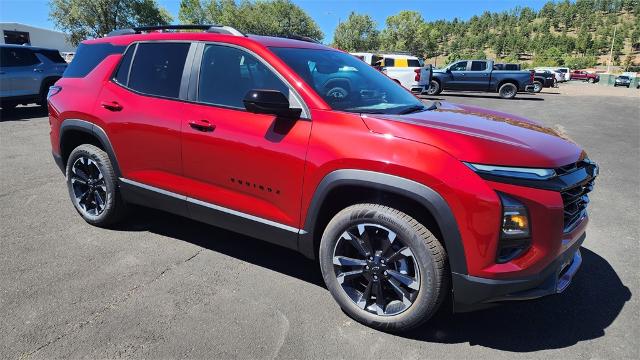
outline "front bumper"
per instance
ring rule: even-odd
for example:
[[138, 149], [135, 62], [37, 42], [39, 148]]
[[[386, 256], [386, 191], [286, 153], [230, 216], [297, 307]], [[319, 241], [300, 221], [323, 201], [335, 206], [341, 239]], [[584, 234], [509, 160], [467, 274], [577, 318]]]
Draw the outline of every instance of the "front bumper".
[[454, 306], [454, 311], [459, 312], [471, 311], [488, 307], [496, 303], [507, 301], [533, 299], [562, 292], [568, 287], [582, 262], [580, 247], [586, 237], [586, 232], [540, 273], [525, 278], [511, 279], [490, 279], [454, 273], [452, 275]]

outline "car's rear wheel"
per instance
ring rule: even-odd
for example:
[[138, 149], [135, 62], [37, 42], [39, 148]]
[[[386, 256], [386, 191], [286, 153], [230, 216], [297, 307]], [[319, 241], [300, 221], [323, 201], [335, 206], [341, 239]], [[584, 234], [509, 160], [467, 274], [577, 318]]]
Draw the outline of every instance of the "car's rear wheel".
[[368, 326], [387, 331], [404, 331], [417, 326], [427, 320], [436, 312], [446, 295], [449, 283], [445, 250], [432, 233], [423, 225], [405, 213], [389, 207], [376, 204], [357, 204], [340, 211], [328, 224], [322, 236], [319, 254], [321, 268], [324, 280], [333, 297], [347, 314], [356, 320]]
[[83, 144], [74, 149], [70, 155], [67, 162], [66, 173], [69, 195], [74, 206], [84, 220], [93, 225], [104, 227], [117, 223], [125, 213], [125, 205], [121, 199], [114, 170], [108, 155], [101, 149], [93, 145]]
[[593, 78], [589, 78], [587, 81], [590, 83], [594, 83], [595, 80]]
[[543, 86], [542, 82], [538, 81], [534, 81], [533, 86], [534, 84], [534, 92], [537, 93], [541, 92]]
[[429, 87], [426, 92], [429, 95], [437, 95], [441, 93], [443, 91], [439, 82], [435, 80], [431, 80]]
[[500, 97], [504, 99], [512, 99], [516, 96], [518, 89], [516, 85], [512, 83], [506, 83], [502, 85], [501, 85], [498, 92], [499, 92]]

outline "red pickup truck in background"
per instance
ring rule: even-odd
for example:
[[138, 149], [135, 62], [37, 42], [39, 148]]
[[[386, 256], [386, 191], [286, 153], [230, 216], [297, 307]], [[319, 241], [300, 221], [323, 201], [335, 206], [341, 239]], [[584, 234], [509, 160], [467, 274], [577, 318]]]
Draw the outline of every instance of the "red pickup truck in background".
[[571, 80], [580, 80], [587, 81], [591, 83], [595, 83], [599, 81], [600, 80], [599, 75], [580, 70], [575, 70], [571, 72]]

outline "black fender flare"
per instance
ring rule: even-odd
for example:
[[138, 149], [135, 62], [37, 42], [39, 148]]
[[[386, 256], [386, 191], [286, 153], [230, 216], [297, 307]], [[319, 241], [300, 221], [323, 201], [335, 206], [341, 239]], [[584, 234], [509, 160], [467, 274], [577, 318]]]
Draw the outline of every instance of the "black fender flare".
[[70, 131], [80, 131], [94, 136], [100, 143], [110, 159], [117, 177], [121, 177], [121, 174], [117, 158], [110, 141], [105, 131], [99, 126], [87, 121], [79, 119], [65, 119], [60, 126], [59, 135], [59, 142], [61, 149], [64, 145], [64, 136]]
[[463, 274], [467, 274], [467, 267], [463, 244], [456, 220], [449, 206], [440, 194], [427, 186], [409, 179], [387, 174], [372, 171], [352, 169], [335, 170], [326, 175], [317, 187], [310, 204], [306, 217], [303, 229], [300, 233], [298, 247], [300, 252], [312, 259], [316, 257], [314, 238], [316, 223], [321, 207], [330, 191], [338, 187], [347, 185], [352, 186], [360, 186], [402, 195], [414, 199], [430, 212], [438, 224], [447, 250], [450, 267], [452, 272]]

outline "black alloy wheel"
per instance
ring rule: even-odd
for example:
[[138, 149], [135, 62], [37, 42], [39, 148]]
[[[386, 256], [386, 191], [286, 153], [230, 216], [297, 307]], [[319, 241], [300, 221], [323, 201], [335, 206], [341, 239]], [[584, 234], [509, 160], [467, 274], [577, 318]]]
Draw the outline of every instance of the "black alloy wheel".
[[105, 179], [96, 162], [89, 157], [85, 156], [80, 156], [74, 162], [71, 168], [70, 181], [76, 203], [80, 210], [87, 215], [94, 216], [98, 216], [103, 213], [106, 207], [107, 193], [107, 189]]
[[106, 152], [94, 145], [88, 144], [83, 144], [74, 149], [69, 156], [66, 167], [67, 186], [72, 203], [78, 212], [86, 222], [96, 226], [107, 227], [116, 223], [126, 214], [127, 208], [126, 204], [122, 201], [114, 169], [110, 159]]
[[333, 254], [333, 260], [335, 275], [343, 290], [359, 308], [374, 314], [382, 316], [397, 315], [410, 307], [420, 291], [420, 272], [412, 250], [391, 230], [378, 224], [362, 223], [352, 226], [344, 231], [336, 243]]

